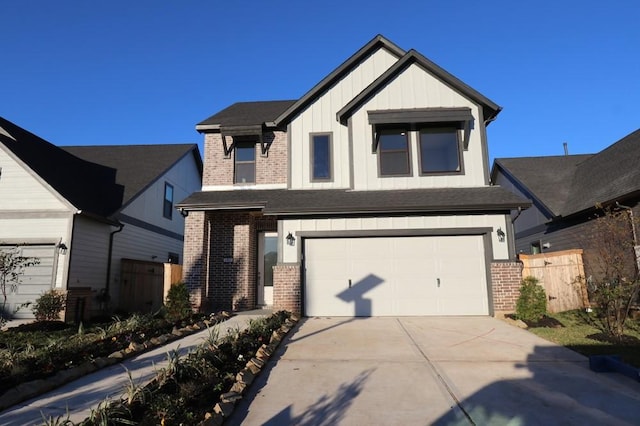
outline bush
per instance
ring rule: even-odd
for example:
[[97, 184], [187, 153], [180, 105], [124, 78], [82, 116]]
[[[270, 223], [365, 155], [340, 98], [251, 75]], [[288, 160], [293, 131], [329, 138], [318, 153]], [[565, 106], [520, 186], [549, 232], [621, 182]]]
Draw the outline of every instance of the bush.
[[543, 318], [546, 313], [547, 301], [546, 294], [544, 288], [538, 284], [538, 280], [534, 277], [529, 276], [523, 279], [519, 297], [516, 303], [516, 316], [519, 320], [536, 322]]
[[167, 294], [165, 305], [168, 319], [174, 321], [185, 318], [192, 314], [192, 310], [189, 292], [185, 283], [182, 281], [171, 286]]
[[65, 309], [66, 303], [66, 296], [64, 292], [56, 290], [49, 290], [40, 296], [36, 301], [32, 308], [34, 314], [37, 321], [47, 321], [58, 320], [61, 312]]

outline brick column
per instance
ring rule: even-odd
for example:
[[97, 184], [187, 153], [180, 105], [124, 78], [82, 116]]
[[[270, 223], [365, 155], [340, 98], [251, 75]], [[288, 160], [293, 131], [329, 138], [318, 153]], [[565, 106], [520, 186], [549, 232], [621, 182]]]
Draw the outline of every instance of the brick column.
[[491, 263], [491, 275], [494, 315], [514, 312], [519, 294], [522, 278], [522, 270], [523, 264], [519, 261], [496, 261]]
[[300, 268], [300, 264], [279, 264], [273, 267], [274, 286], [273, 307], [274, 310], [285, 310], [297, 313], [301, 313], [301, 291]]
[[206, 309], [207, 279], [207, 263], [208, 253], [209, 231], [208, 221], [205, 212], [197, 212], [191, 211], [185, 220], [185, 236], [183, 254], [183, 273], [182, 278], [190, 292], [192, 305], [195, 309], [200, 310]]

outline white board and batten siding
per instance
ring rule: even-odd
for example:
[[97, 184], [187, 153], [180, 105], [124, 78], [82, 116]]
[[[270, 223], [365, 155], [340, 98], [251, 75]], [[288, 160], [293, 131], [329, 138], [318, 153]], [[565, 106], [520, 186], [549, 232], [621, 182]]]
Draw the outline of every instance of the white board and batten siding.
[[[336, 120], [335, 114], [399, 59], [385, 49], [380, 49], [367, 58], [307, 108], [291, 122], [288, 131], [290, 141], [290, 188], [295, 189], [311, 189], [350, 188], [350, 166], [349, 139], [348, 128]], [[310, 171], [310, 133], [332, 133], [332, 152], [333, 180], [329, 182], [311, 182]]]
[[[486, 163], [481, 133], [484, 129], [484, 124], [479, 118], [479, 107], [474, 103], [446, 85], [414, 63], [378, 92], [352, 115], [350, 124], [353, 137], [354, 190], [365, 190], [461, 187], [478, 187], [485, 186]], [[438, 108], [440, 107], [454, 108], [461, 107], [470, 107], [474, 118], [469, 140], [468, 149], [462, 152], [464, 173], [448, 175], [428, 176], [420, 176], [418, 142], [416, 132], [410, 132], [410, 153], [412, 176], [404, 177], [380, 178], [378, 171], [378, 159], [376, 154], [372, 154], [371, 147], [373, 128], [368, 119], [368, 111], [376, 110], [426, 108]]]

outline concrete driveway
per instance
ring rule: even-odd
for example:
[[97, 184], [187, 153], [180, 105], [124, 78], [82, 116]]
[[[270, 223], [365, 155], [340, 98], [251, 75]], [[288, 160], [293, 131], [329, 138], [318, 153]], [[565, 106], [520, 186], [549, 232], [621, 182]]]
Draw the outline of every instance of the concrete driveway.
[[605, 424], [609, 425], [640, 424], [640, 383], [613, 373], [596, 373], [589, 371], [586, 357], [546, 341], [497, 319], [485, 317], [402, 317], [398, 318], [305, 318], [282, 344], [273, 362], [259, 377], [244, 400], [237, 405], [233, 416], [227, 424], [266, 425], [489, 425]]

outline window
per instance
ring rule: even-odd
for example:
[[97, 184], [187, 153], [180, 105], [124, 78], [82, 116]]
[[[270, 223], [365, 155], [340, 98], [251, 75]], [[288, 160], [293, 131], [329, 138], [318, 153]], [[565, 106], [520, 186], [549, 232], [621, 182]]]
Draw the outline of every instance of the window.
[[459, 149], [459, 143], [458, 130], [454, 128], [425, 128], [420, 131], [420, 165], [422, 174], [437, 173], [444, 173], [461, 172], [461, 167]]
[[173, 186], [168, 183], [165, 183], [164, 193], [163, 208], [163, 216], [168, 219], [172, 219], [173, 207]]
[[311, 181], [329, 181], [332, 179], [331, 154], [331, 134], [313, 134], [311, 137], [311, 164], [312, 172]]
[[408, 131], [401, 129], [382, 129], [377, 132], [377, 139], [380, 176], [401, 176], [410, 174], [410, 163], [409, 148]]
[[256, 179], [255, 178], [255, 142], [237, 142], [235, 145], [235, 173], [234, 182], [240, 184], [251, 183], [255, 183]]

